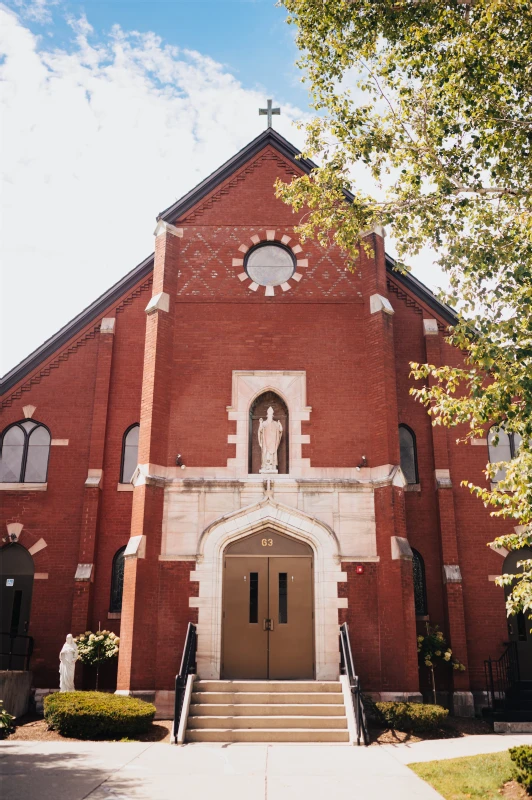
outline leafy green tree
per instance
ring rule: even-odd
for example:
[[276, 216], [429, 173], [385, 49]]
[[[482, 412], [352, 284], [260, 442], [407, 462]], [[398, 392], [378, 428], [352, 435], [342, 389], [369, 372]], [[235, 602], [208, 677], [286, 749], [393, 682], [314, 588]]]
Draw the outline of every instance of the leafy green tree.
[[[517, 456], [506, 464], [487, 464], [485, 485], [467, 484], [495, 516], [508, 518], [508, 533], [495, 542], [512, 550], [532, 545], [532, 5], [529, 0], [281, 0], [297, 30], [296, 41], [302, 53], [300, 63], [311, 90], [317, 115], [307, 126], [306, 156], [319, 158], [321, 167], [289, 184], [277, 183], [277, 195], [297, 209], [307, 209], [298, 233], [304, 238], [315, 237], [324, 245], [331, 239], [356, 260], [363, 234], [376, 224], [387, 225], [397, 243], [400, 269], [406, 269], [401, 259], [430, 245], [439, 255], [439, 264], [448, 276], [450, 288], [440, 297], [458, 310], [458, 322], [449, 333], [449, 341], [463, 351], [463, 368], [412, 364], [413, 377], [423, 382], [411, 391], [428, 408], [434, 423], [457, 428], [460, 441], [485, 435], [491, 423], [523, 438]], [[524, 558], [507, 604], [509, 614], [521, 610], [532, 614], [532, 560]], [[353, 168], [361, 166], [373, 177], [373, 191], [352, 187]], [[496, 484], [492, 482], [501, 465], [506, 468], [506, 476]], [[512, 576], [503, 576], [499, 582], [512, 584]], [[353, 192], [352, 202], [346, 202], [345, 190]]]

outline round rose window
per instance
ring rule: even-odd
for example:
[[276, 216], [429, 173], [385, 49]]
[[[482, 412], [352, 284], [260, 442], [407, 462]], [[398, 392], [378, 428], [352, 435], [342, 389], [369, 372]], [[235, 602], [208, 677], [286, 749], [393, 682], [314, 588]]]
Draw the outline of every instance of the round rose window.
[[256, 283], [262, 286], [278, 286], [288, 281], [295, 272], [295, 258], [289, 249], [280, 244], [267, 243], [258, 245], [248, 252], [244, 265], [247, 275]]

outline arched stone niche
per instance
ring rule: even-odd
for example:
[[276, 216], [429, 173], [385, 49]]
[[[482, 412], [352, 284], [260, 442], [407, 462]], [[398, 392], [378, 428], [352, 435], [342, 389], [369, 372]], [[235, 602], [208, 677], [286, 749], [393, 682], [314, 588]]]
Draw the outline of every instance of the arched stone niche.
[[289, 415], [287, 405], [278, 394], [272, 391], [266, 391], [257, 396], [250, 407], [249, 430], [249, 450], [248, 457], [250, 474], [258, 474], [261, 467], [261, 450], [258, 439], [258, 434], [260, 419], [266, 420], [268, 408], [272, 407], [274, 412], [273, 419], [281, 423], [283, 429], [281, 441], [277, 452], [278, 462], [278, 474], [287, 474], [289, 470]]
[[268, 498], [259, 503], [220, 518], [207, 527], [201, 536], [198, 549], [196, 570], [191, 573], [191, 580], [200, 583], [198, 596], [189, 598], [189, 606], [198, 608], [198, 642], [197, 663], [198, 675], [203, 679], [215, 679], [220, 677], [222, 621], [223, 554], [226, 547], [239, 539], [265, 529], [277, 531], [309, 545], [314, 555], [315, 645], [316, 678], [320, 680], [338, 680], [339, 668], [338, 633], [339, 629], [338, 609], [347, 607], [347, 598], [338, 598], [338, 583], [347, 581], [347, 575], [341, 571], [339, 545], [335, 533], [324, 523], [300, 511], [277, 503]]
[[228, 435], [228, 442], [236, 445], [236, 456], [227, 460], [227, 466], [236, 477], [246, 477], [249, 473], [249, 448], [250, 442], [249, 425], [250, 411], [256, 399], [266, 392], [274, 392], [286, 406], [288, 414], [288, 434], [289, 450], [287, 454], [288, 464], [287, 472], [294, 475], [310, 467], [310, 460], [302, 457], [302, 445], [310, 443], [310, 435], [301, 433], [301, 422], [310, 420], [311, 407], [307, 406], [306, 389], [306, 371], [246, 371], [234, 370], [232, 380], [232, 405], [227, 407], [229, 420], [236, 422], [236, 434]]

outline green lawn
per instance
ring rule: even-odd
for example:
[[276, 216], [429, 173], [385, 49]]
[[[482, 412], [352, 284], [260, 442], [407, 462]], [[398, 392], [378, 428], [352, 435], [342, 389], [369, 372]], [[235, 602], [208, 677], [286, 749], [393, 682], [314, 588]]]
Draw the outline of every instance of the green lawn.
[[447, 800], [500, 800], [501, 796], [499, 790], [502, 785], [514, 777], [514, 766], [507, 751], [497, 753], [445, 760], [410, 764], [409, 767], [434, 788]]

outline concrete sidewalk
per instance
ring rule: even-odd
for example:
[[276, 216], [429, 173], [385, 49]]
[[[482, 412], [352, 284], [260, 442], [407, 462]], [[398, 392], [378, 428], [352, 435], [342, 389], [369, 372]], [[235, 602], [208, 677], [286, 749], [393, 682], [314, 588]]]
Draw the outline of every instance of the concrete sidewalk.
[[381, 800], [392, 797], [396, 800], [441, 800], [440, 795], [420, 779], [405, 765], [409, 762], [461, 756], [506, 749], [518, 743], [532, 743], [532, 736], [477, 736], [460, 739], [360, 748], [344, 745], [283, 745], [237, 744], [227, 745], [193, 744], [181, 747], [158, 743], [37, 742], [5, 742], [0, 745], [1, 798], [7, 800], [169, 800], [186, 795], [203, 800], [287, 800], [302, 796], [307, 800]]

